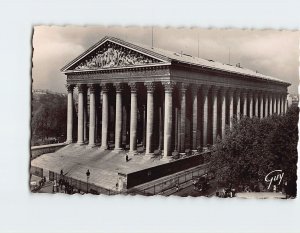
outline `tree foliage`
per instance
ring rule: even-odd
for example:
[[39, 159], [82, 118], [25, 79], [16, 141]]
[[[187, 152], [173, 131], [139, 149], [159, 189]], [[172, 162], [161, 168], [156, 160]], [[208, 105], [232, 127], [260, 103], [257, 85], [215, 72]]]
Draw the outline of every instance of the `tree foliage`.
[[246, 185], [251, 186], [259, 184], [257, 183], [265, 184], [264, 180], [266, 175], [271, 171], [281, 169], [285, 172], [284, 176], [288, 184], [292, 184], [292, 189], [295, 194], [296, 190], [296, 178], [298, 130], [298, 117], [299, 111], [297, 107], [291, 107], [288, 111], [286, 115], [282, 116], [275, 115], [262, 119], [244, 117], [238, 121], [234, 120], [233, 124], [231, 129], [227, 129], [226, 134], [223, 140], [219, 140], [212, 150], [210, 168], [215, 171], [217, 179], [225, 184], [242, 185]]
[[31, 130], [32, 134], [31, 143], [33, 145], [45, 144], [50, 142], [54, 139], [59, 140], [64, 140], [66, 130], [67, 116], [67, 99], [65, 95], [49, 93], [44, 94], [34, 94], [32, 101], [32, 111]]

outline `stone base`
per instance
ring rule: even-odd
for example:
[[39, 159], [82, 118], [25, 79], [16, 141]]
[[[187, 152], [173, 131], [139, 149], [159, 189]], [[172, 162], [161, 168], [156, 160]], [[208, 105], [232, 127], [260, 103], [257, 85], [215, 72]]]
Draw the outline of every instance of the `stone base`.
[[112, 152], [119, 153], [120, 152], [124, 150], [121, 148], [114, 148], [112, 151]]
[[84, 145], [84, 142], [77, 142], [76, 144], [77, 146], [81, 146]]
[[137, 150], [133, 150], [135, 151], [130, 151], [129, 150], [128, 155], [133, 156], [138, 154]]
[[161, 161], [168, 162], [170, 162], [172, 159], [172, 157], [170, 156], [162, 156]]
[[142, 158], [147, 159], [151, 159], [153, 157], [154, 153], [148, 153], [142, 156], [144, 157]]
[[73, 142], [73, 140], [68, 140], [70, 141], [65, 141], [65, 144], [72, 144]]
[[96, 144], [88, 144], [87, 147], [90, 148], [96, 147]]

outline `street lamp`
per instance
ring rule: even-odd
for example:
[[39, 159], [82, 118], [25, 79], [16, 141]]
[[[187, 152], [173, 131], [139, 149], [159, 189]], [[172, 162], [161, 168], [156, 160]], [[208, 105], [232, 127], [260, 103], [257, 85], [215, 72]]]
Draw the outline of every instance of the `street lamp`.
[[86, 173], [87, 179], [87, 194], [88, 192], [88, 182], [90, 175], [90, 173], [89, 168]]

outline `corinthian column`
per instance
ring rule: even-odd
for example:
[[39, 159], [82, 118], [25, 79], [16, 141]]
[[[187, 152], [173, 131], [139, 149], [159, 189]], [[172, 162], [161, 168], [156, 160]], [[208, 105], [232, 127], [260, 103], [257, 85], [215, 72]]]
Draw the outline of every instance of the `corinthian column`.
[[236, 119], [240, 119], [241, 115], [241, 96], [240, 89], [236, 89], [235, 93], [236, 105]]
[[212, 132], [213, 144], [217, 143], [216, 142], [217, 136], [218, 135], [217, 128], [217, 121], [218, 123], [217, 114], [217, 101], [218, 91], [219, 87], [213, 86], [211, 90], [212, 94]]
[[108, 139], [107, 141], [108, 133], [108, 116], [109, 112], [108, 107], [108, 94], [109, 88], [107, 84], [103, 84], [101, 85], [102, 99], [102, 121], [101, 144], [101, 149], [103, 150], [107, 149], [108, 145]]
[[231, 129], [232, 125], [232, 119], [234, 115], [233, 99], [233, 97], [234, 89], [230, 88], [228, 91], [228, 95], [229, 111], [229, 116], [228, 123]]
[[175, 83], [171, 82], [166, 82], [164, 83], [163, 83], [165, 90], [165, 111], [164, 118], [165, 116], [164, 123], [164, 153], [163, 155], [166, 160], [167, 156], [171, 155], [171, 149], [172, 129], [172, 94], [174, 87]]
[[248, 91], [244, 90], [241, 92], [242, 108], [242, 112], [243, 116], [247, 116], [247, 103], [248, 105], [247, 101], [248, 103], [247, 98], [247, 92]]
[[121, 141], [122, 123], [122, 94], [123, 86], [121, 83], [117, 83], [115, 84], [116, 92], [116, 111], [115, 115], [116, 119], [115, 122], [115, 146], [114, 150], [117, 151], [121, 150]]
[[197, 112], [198, 114], [198, 88], [195, 84], [194, 86], [192, 86], [192, 101], [193, 106], [192, 121], [192, 149], [196, 150], [197, 148], [197, 135], [198, 127], [197, 123], [198, 119]]
[[180, 144], [180, 149], [179, 149], [182, 153], [185, 149], [185, 139], [186, 121], [186, 92], [188, 85], [189, 84], [181, 83], [180, 90], [180, 105], [181, 109], [180, 114], [181, 114], [180, 121], [181, 122], [180, 125], [181, 129], [180, 130], [180, 141], [179, 146]]
[[74, 85], [67, 84], [66, 87], [67, 87], [68, 95], [67, 115], [67, 138], [66, 143], [69, 144], [73, 142], [73, 93]]
[[259, 113], [259, 117], [262, 119], [264, 116], [264, 97], [263, 93], [260, 92], [259, 95], [259, 109], [260, 109]]
[[88, 118], [87, 120], [88, 116], [88, 110], [87, 93], [87, 89], [86, 84], [83, 92], [83, 113], [84, 111], [83, 116], [83, 140], [85, 144], [88, 140], [87, 134], [88, 130]]
[[277, 106], [277, 114], [280, 115], [280, 110], [281, 112], [280, 107], [281, 104], [280, 103], [281, 100], [279, 99], [281, 99], [279, 94], [276, 94]]
[[251, 90], [250, 90], [248, 94], [248, 108], [249, 110], [248, 115], [251, 119], [253, 116], [253, 94]]
[[280, 106], [281, 112], [280, 112], [282, 116], [284, 113], [284, 97], [282, 93], [280, 96]]
[[147, 108], [146, 133], [146, 150], [145, 154], [147, 155], [153, 152], [152, 147], [153, 147], [152, 142], [153, 144], [153, 114], [154, 108], [153, 95], [155, 87], [155, 84], [152, 82], [146, 82], [145, 85], [147, 89]]
[[131, 154], [135, 154], [137, 149], [137, 84], [135, 83], [129, 83], [129, 85], [131, 89], [131, 99], [130, 118], [130, 148], [129, 153]]
[[253, 99], [254, 111], [253, 116], [259, 117], [258, 116], [258, 93], [256, 92], [254, 92]]
[[94, 147], [95, 145], [95, 132], [96, 120], [95, 103], [95, 96], [96, 86], [92, 84], [93, 85], [89, 85], [90, 97], [90, 111], [89, 128], [89, 147]]
[[220, 110], [220, 129], [218, 131], [217, 136], [219, 132], [222, 139], [223, 137], [224, 139], [226, 124], [226, 96], [227, 88], [223, 87], [220, 90], [219, 96], [218, 99], [219, 105], [221, 109]]
[[265, 100], [264, 107], [264, 117], [268, 117], [269, 115], [269, 97], [267, 92], [265, 95], [264, 93], [264, 102]]
[[208, 86], [202, 86], [201, 92], [202, 96], [203, 110], [203, 146], [206, 146], [208, 141], [208, 123], [209, 115], [208, 117], [209, 112], [208, 97], [208, 92], [210, 87]]
[[84, 107], [84, 98], [83, 94], [85, 90], [85, 86], [83, 84], [79, 84], [77, 85], [78, 89], [78, 135], [77, 144], [79, 145], [83, 145], [84, 143]]

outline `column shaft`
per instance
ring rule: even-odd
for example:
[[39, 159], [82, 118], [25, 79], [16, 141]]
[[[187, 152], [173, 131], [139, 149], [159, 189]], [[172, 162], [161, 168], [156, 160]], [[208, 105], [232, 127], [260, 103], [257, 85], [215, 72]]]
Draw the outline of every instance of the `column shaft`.
[[84, 111], [83, 120], [84, 121], [83, 126], [84, 124], [83, 129], [83, 141], [86, 142], [88, 141], [88, 135], [87, 137], [88, 128], [87, 130], [88, 124], [88, 111], [87, 94], [87, 89], [85, 88], [83, 92], [83, 107]]
[[248, 115], [251, 119], [253, 116], [253, 95], [250, 91], [248, 94], [248, 108], [249, 110]]
[[208, 123], [209, 115], [208, 117], [209, 111], [208, 99], [208, 95], [209, 87], [207, 86], [203, 86], [202, 88], [202, 92], [203, 110], [203, 146], [206, 146], [208, 143], [208, 127], [209, 121]]
[[171, 149], [172, 129], [172, 94], [174, 86], [174, 83], [170, 82], [166, 82], [168, 83], [164, 83], [165, 91], [165, 105], [164, 124], [164, 155], [163, 153], [164, 158], [167, 158], [167, 156], [171, 155]]
[[180, 114], [181, 114], [180, 121], [181, 122], [180, 125], [180, 151], [183, 152], [184, 152], [185, 148], [185, 140], [186, 122], [186, 93], [187, 85], [183, 83], [181, 85], [180, 94], [181, 100], [180, 105], [181, 109]]
[[72, 85], [67, 85], [68, 94], [68, 98], [67, 121], [67, 138], [66, 143], [70, 144], [71, 143], [73, 142], [73, 92], [74, 86]]
[[197, 123], [198, 119], [197, 113], [198, 115], [198, 87], [196, 86], [195, 85], [192, 89], [192, 99], [193, 103], [192, 124], [192, 149], [195, 150], [197, 149], [197, 135], [198, 127]]
[[116, 85], [115, 83], [116, 91], [116, 109], [115, 118], [116, 116], [115, 125], [115, 148], [113, 149], [118, 150], [116, 151], [123, 149], [121, 148], [121, 144], [122, 120], [122, 84], [118, 83]]
[[131, 99], [130, 118], [130, 153], [134, 154], [136, 152], [137, 148], [137, 87], [135, 83], [130, 83], [132, 84], [129, 84], [131, 88]]
[[229, 118], [228, 122], [231, 129], [232, 126], [232, 119], [234, 115], [233, 97], [234, 90], [232, 89], [231, 88], [228, 92], [228, 96], [229, 100], [228, 98], [229, 108]]
[[226, 125], [226, 89], [224, 88], [223, 87], [220, 91], [218, 98], [220, 108], [220, 117], [219, 115], [220, 121], [220, 129], [218, 131], [220, 134], [221, 138], [224, 138]]
[[108, 139], [107, 141], [108, 133], [108, 119], [109, 115], [108, 98], [108, 88], [107, 84], [103, 84], [102, 87], [102, 121], [101, 144], [101, 149], [105, 150], [108, 146]]
[[260, 93], [259, 98], [259, 117], [262, 119], [264, 116], [264, 97], [262, 93]]
[[95, 132], [96, 120], [95, 103], [95, 87], [96, 86], [92, 85], [89, 87], [90, 93], [90, 111], [89, 128], [89, 146], [91, 147], [95, 146]]
[[145, 84], [147, 88], [147, 108], [146, 133], [146, 155], [151, 153], [154, 151], [152, 150], [153, 144], [153, 121], [154, 107], [153, 96], [154, 88], [154, 83], [150, 82], [152, 83], [145, 83]]
[[83, 95], [84, 87], [81, 83], [79, 86], [78, 84], [78, 135], [77, 144], [80, 145], [84, 144], [84, 109], [84, 97]]
[[280, 115], [280, 98], [277, 94], [276, 101], [277, 99], [277, 114]]
[[258, 105], [258, 94], [256, 93], [255, 92], [253, 98], [254, 98], [253, 102], [254, 106], [254, 114], [253, 115], [257, 117], [259, 116], [258, 113], [258, 108], [259, 110]]
[[241, 98], [240, 94], [241, 96], [240, 90], [236, 90], [235, 94], [236, 100], [236, 119], [240, 119], [241, 115]]
[[217, 114], [217, 98], [218, 88], [214, 86], [212, 89], [212, 132], [213, 144], [217, 143], [216, 142], [217, 136], [217, 121], [218, 123]]
[[248, 107], [247, 109], [248, 102], [247, 97], [247, 91], [246, 93], [245, 91], [241, 93], [242, 97], [242, 105], [243, 109], [242, 110], [243, 116], [247, 116], [248, 115], [247, 111]]

